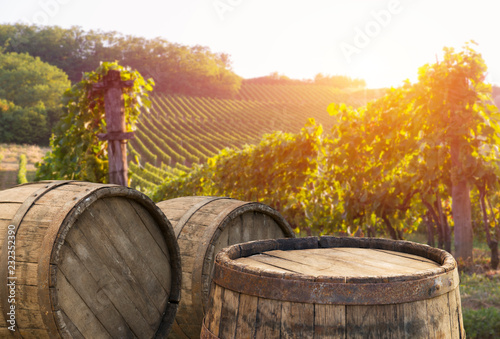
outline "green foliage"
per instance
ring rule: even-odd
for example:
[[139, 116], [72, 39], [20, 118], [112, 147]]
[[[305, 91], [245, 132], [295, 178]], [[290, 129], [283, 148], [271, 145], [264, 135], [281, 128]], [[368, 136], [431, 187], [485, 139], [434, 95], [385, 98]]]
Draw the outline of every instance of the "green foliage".
[[47, 125], [47, 119], [45, 107], [42, 103], [32, 107], [20, 107], [15, 105], [11, 102], [4, 100], [0, 98], [0, 142], [23, 144], [21, 143], [32, 144], [46, 144], [49, 137], [49, 129]]
[[21, 107], [32, 107], [43, 103], [44, 107], [48, 109], [56, 109], [61, 107], [61, 94], [71, 85], [66, 75], [62, 70], [43, 61], [37, 57], [33, 57], [27, 54], [9, 53], [2, 54], [0, 56], [0, 98], [8, 100]]
[[460, 289], [462, 297], [462, 303], [466, 305], [470, 305], [476, 308], [483, 308], [491, 306], [494, 306], [500, 309], [500, 275], [489, 277], [482, 275], [461, 273], [460, 278]]
[[27, 167], [26, 169], [27, 163], [27, 159], [25, 154], [21, 154], [19, 157], [19, 167], [17, 175], [17, 183], [19, 184], [23, 184], [28, 182], [26, 175], [27, 173]]
[[[480, 55], [467, 46], [463, 52], [456, 53], [451, 49], [445, 49], [444, 61], [433, 65], [426, 65], [419, 70], [419, 82], [413, 85], [408, 82], [401, 88], [391, 90], [382, 98], [368, 104], [365, 108], [355, 109], [342, 105], [330, 105], [329, 111], [335, 119], [332, 142], [325, 146], [328, 158], [323, 187], [337, 182], [343, 195], [339, 201], [342, 205], [343, 219], [349, 224], [368, 225], [382, 219], [391, 237], [401, 239], [401, 232], [415, 229], [424, 214], [428, 212], [436, 216], [435, 221], [449, 239], [449, 234], [445, 227], [450, 214], [446, 212], [446, 203], [452, 195], [451, 188], [454, 178], [460, 177], [471, 182], [488, 175], [491, 185], [498, 180], [498, 167], [494, 161], [497, 153], [496, 143], [500, 130], [497, 117], [498, 111], [490, 102], [491, 88], [483, 82], [485, 67]], [[452, 143], [457, 137], [460, 141], [460, 162], [465, 165], [459, 169], [452, 164]], [[459, 213], [456, 213], [454, 221], [459, 220]]]
[[477, 310], [471, 309], [463, 309], [463, 315], [464, 327], [466, 332], [467, 338], [476, 339], [492, 339], [497, 338], [500, 331], [500, 312], [497, 308], [491, 307], [486, 308], [481, 308]]
[[[314, 85], [292, 86], [255, 85], [243, 84], [240, 100], [157, 94], [152, 97], [152, 112], [143, 112], [137, 126], [136, 137], [129, 142], [129, 154], [134, 154], [129, 161], [138, 156], [143, 167], [147, 162], [160, 168], [162, 163], [171, 167], [182, 166], [190, 167], [195, 163], [203, 164], [225, 147], [240, 148], [247, 144], [257, 144], [264, 134], [279, 130], [285, 132], [298, 133], [310, 116], [328, 129], [334, 121], [325, 108], [332, 99], [346, 101], [354, 107], [366, 102], [365, 94], [357, 92], [348, 94], [338, 89]], [[369, 95], [377, 97], [377, 93], [373, 92]]]
[[43, 62], [38, 58], [33, 58], [27, 54], [7, 53], [0, 53], [0, 142], [13, 143], [48, 144], [51, 126], [60, 116], [62, 111], [61, 98], [63, 92], [70, 84], [65, 73], [56, 67]]
[[46, 144], [49, 137], [49, 130], [47, 124], [46, 110], [41, 102], [39, 105], [32, 107], [27, 107], [23, 108], [18, 106], [10, 105], [8, 109], [4, 111], [0, 108], [0, 141], [5, 143], [28, 144]]
[[151, 91], [154, 83], [151, 79], [146, 80], [136, 71], [121, 66], [116, 63], [104, 62], [93, 72], [85, 73], [82, 80], [64, 93], [64, 101], [66, 108], [66, 113], [56, 127], [50, 143], [52, 150], [45, 157], [42, 162], [37, 164], [37, 179], [75, 179], [96, 182], [107, 182], [108, 178], [107, 171], [108, 166], [107, 159], [107, 141], [98, 141], [97, 134], [106, 132], [106, 127], [104, 105], [104, 92], [93, 89], [93, 86], [102, 80], [109, 70], [119, 70], [123, 81], [133, 80], [133, 86], [123, 88], [125, 111], [126, 131], [133, 131], [142, 106], [149, 107], [150, 103], [147, 92]]
[[[225, 195], [244, 200], [257, 200], [275, 207], [295, 226], [305, 229], [310, 228], [321, 233], [343, 232], [372, 235], [384, 233], [395, 239], [402, 239], [404, 233], [413, 232], [430, 214], [440, 233], [440, 247], [449, 235], [448, 224], [454, 225], [451, 216], [451, 185], [457, 172], [453, 169], [450, 140], [459, 136], [463, 150], [461, 161], [465, 164], [460, 175], [473, 183], [478, 180], [488, 179], [490, 192], [498, 180], [497, 152], [496, 141], [499, 135], [498, 110], [489, 103], [491, 88], [482, 82], [485, 68], [481, 57], [467, 46], [463, 52], [458, 53], [446, 48], [444, 62], [420, 68], [420, 81], [413, 85], [408, 82], [402, 87], [388, 90], [385, 96], [361, 108], [332, 104], [328, 109], [333, 127], [329, 133], [322, 133], [320, 127], [310, 124], [299, 134], [276, 133], [266, 136], [257, 146], [246, 146], [240, 150], [225, 149], [202, 166], [195, 166], [192, 171], [182, 173], [175, 177], [166, 178], [164, 183], [154, 189], [154, 199], [159, 200], [186, 195]], [[456, 85], [460, 74], [465, 77], [468, 86]]]
[[161, 38], [149, 39], [120, 34], [116, 32], [85, 31], [77, 27], [66, 29], [55, 27], [16, 24], [14, 25], [0, 25], [0, 46], [6, 46], [6, 52], [26, 52], [60, 68], [66, 72], [73, 83], [80, 81], [82, 73], [91, 71], [97, 68], [102, 60], [116, 60], [121, 64], [125, 64], [138, 71], [146, 78], [152, 77], [157, 85], [156, 90], [171, 93], [180, 93], [188, 95], [204, 95], [220, 97], [231, 97], [237, 94], [242, 80], [231, 69], [231, 63], [228, 55], [223, 53], [213, 53], [207, 47], [197, 46], [186, 46], [169, 42]]
[[154, 199], [158, 201], [179, 196], [194, 195], [222, 195], [249, 201], [260, 201], [268, 204], [281, 211], [286, 211], [290, 222], [301, 219], [293, 216], [301, 216], [301, 207], [295, 196], [303, 190], [308, 189], [304, 184], [310, 172], [316, 165], [316, 158], [318, 154], [319, 139], [323, 130], [312, 121], [297, 135], [279, 132], [270, 135], [266, 135], [258, 145], [247, 145], [242, 150], [225, 149], [202, 166], [196, 165], [191, 172], [182, 172], [177, 176], [168, 179], [153, 192]]

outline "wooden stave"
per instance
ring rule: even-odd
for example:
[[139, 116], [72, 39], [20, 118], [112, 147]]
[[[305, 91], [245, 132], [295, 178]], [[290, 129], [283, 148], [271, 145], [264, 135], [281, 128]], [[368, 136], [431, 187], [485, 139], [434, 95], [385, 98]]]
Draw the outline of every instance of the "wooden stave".
[[[212, 316], [210, 308], [204, 320], [206, 329], [202, 331], [202, 338], [286, 338], [417, 338], [464, 338], [465, 334], [461, 318], [460, 307], [456, 308], [457, 302], [448, 302], [459, 294], [458, 289], [438, 297], [413, 303], [407, 303], [387, 305], [325, 305], [304, 303], [284, 302], [250, 296], [258, 306], [250, 310], [245, 310], [248, 318], [253, 318], [253, 323], [247, 324], [245, 332], [239, 330], [243, 328], [241, 320], [243, 308], [240, 300], [245, 295], [232, 292], [225, 288], [218, 295], [218, 299], [214, 300], [218, 313]], [[233, 300], [233, 305], [228, 304], [227, 293], [235, 295], [228, 300]]]
[[[202, 338], [264, 337], [275, 338], [294, 338], [309, 337], [320, 338], [377, 337], [391, 337], [426, 338], [434, 337], [453, 338], [461, 338], [465, 336], [460, 304], [460, 296], [458, 282], [455, 288], [429, 298], [412, 302], [404, 301], [387, 305], [381, 304], [356, 304], [322, 303], [319, 299], [312, 303], [305, 301], [287, 301], [246, 294], [244, 288], [229, 289], [219, 285], [219, 282], [215, 276], [212, 282], [210, 306], [203, 323]], [[251, 255], [268, 250], [288, 250], [308, 246], [335, 244], [345, 247], [350, 247], [358, 241], [366, 248], [378, 244], [386, 249], [402, 248], [411, 251], [417, 245], [417, 251], [424, 249], [431, 250], [429, 256], [440, 260], [446, 273], [452, 273], [454, 279], [458, 280], [456, 264], [450, 254], [440, 250], [436, 250], [424, 245], [401, 241], [351, 238], [344, 244], [345, 238], [326, 237], [318, 238], [311, 237], [304, 239], [285, 239], [246, 243], [229, 247], [219, 253], [216, 259], [216, 266], [221, 260], [222, 264], [215, 270], [231, 268], [236, 266], [230, 261], [246, 254]], [[293, 321], [293, 317], [289, 318], [290, 324], [284, 324], [279, 315], [268, 316], [267, 319], [274, 319], [274, 326], [278, 326], [278, 331], [273, 333], [268, 324], [263, 326], [255, 324], [248, 332], [240, 332], [241, 301], [243, 297], [253, 299], [260, 309], [260, 302], [269, 303], [282, 310], [282, 316], [290, 313], [289, 307], [299, 307], [301, 316]], [[328, 310], [331, 324], [317, 326], [318, 310]], [[298, 282], [315, 282], [309, 277], [302, 277], [298, 275], [284, 275], [280, 279]], [[401, 312], [410, 314], [421, 312], [411, 319], [399, 318], [394, 324], [394, 317], [399, 316]], [[437, 309], [441, 308], [449, 312], [437, 311], [428, 316], [425, 310], [428, 304]], [[260, 320], [258, 312], [250, 307], [250, 318]], [[266, 278], [275, 275], [271, 272], [259, 272]], [[228, 291], [230, 295], [236, 293], [237, 297], [225, 298]], [[359, 319], [359, 314], [367, 315], [367, 319]], [[241, 273], [245, 268], [240, 266], [235, 268]], [[335, 317], [331, 315], [333, 311], [337, 312]], [[312, 315], [310, 320], [307, 314]], [[305, 240], [301, 245], [300, 240]], [[249, 309], [246, 305], [245, 312]]]
[[[49, 193], [52, 189], [69, 184], [81, 185], [88, 188], [78, 193], [74, 199], [65, 205], [72, 207], [58, 214], [65, 220], [59, 223], [54, 219], [44, 237], [44, 248], [40, 252], [40, 259], [38, 267], [38, 289], [39, 305], [43, 310], [44, 323], [51, 337], [61, 336], [66, 337], [71, 337], [70, 333], [64, 331], [65, 327], [63, 318], [57, 312], [58, 297], [55, 292], [57, 267], [59, 261], [58, 252], [64, 243], [65, 237], [68, 233], [74, 221], [94, 202], [107, 197], [123, 197], [135, 201], [148, 212], [160, 228], [170, 255], [171, 274], [171, 288], [167, 305], [155, 337], [163, 337], [167, 335], [175, 318], [177, 307], [180, 300], [181, 286], [181, 278], [180, 253], [174, 232], [168, 220], [160, 209], [146, 196], [132, 189], [120, 186], [96, 184], [74, 181], [45, 181], [15, 186], [44, 185], [50, 188], [43, 193]], [[32, 336], [44, 336], [45, 330], [30, 329], [24, 333], [36, 333]], [[27, 210], [18, 209], [15, 215], [24, 214], [19, 218], [13, 218], [22, 220]], [[13, 333], [9, 330], [9, 335], [13, 334], [19, 336], [19, 330]], [[44, 194], [38, 194], [37, 200]], [[36, 192], [44, 191], [43, 187]], [[29, 208], [34, 205], [32, 201]]]
[[[67, 183], [69, 181], [62, 181], [58, 182], [47, 182], [46, 185], [32, 193], [21, 205], [16, 212], [9, 225], [15, 225], [14, 235], [17, 237], [17, 232], [22, 221], [31, 206], [41, 197], [47, 192], [51, 190]], [[7, 262], [7, 257], [8, 239], [6, 236], [2, 249], [2, 255], [0, 258], [0, 278], [4, 281], [8, 281]], [[0, 302], [0, 308], [5, 324], [6, 320], [4, 314], [9, 307], [6, 296]], [[0, 295], [5, 296], [7, 295], [7, 284], [0, 284]], [[15, 327], [17, 330], [11, 333], [14, 337], [20, 338], [17, 322]], [[20, 186], [34, 185], [34, 183], [28, 183]]]
[[[174, 323], [170, 337], [175, 338], [190, 338], [199, 337], [202, 321], [208, 300], [203, 300], [203, 296], [202, 289], [204, 277], [203, 272], [207, 270], [207, 263], [211, 257], [210, 246], [214, 244], [221, 233], [230, 223], [231, 221], [249, 211], [253, 211], [268, 215], [276, 222], [285, 235], [289, 237], [294, 237], [293, 231], [288, 223], [277, 211], [266, 205], [254, 202], [245, 202], [238, 200], [225, 197], [201, 196], [195, 196], [191, 197], [184, 197], [167, 200], [157, 203], [160, 208], [171, 221], [179, 240], [182, 234], [191, 217], [201, 212], [218, 204], [225, 204], [222, 210], [218, 210], [217, 217], [212, 220], [199, 239], [201, 245], [197, 248], [191, 274], [192, 285], [191, 286], [191, 299], [193, 303], [190, 310], [193, 313], [188, 315], [192, 318], [194, 313], [199, 322], [194, 321], [189, 328], [180, 325], [178, 319]], [[185, 212], [180, 218], [170, 218], [171, 212], [169, 209], [173, 205], [183, 205]], [[177, 314], [180, 318], [186, 313], [184, 307], [185, 298], [184, 295]], [[179, 245], [182, 253], [183, 247], [183, 243], [179, 241]], [[183, 285], [186, 284], [187, 278], [184, 276]], [[187, 267], [183, 263], [183, 270]]]

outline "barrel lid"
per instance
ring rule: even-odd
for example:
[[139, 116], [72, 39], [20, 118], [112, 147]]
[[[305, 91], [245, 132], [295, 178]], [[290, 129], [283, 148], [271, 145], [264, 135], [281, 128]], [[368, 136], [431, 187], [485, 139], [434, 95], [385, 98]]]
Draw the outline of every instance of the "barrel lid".
[[223, 287], [242, 293], [270, 299], [325, 304], [349, 304], [360, 305], [401, 303], [432, 298], [448, 292], [456, 288], [459, 282], [455, 259], [445, 251], [412, 242], [373, 238], [308, 237], [308, 238], [271, 240], [250, 242], [229, 247], [219, 253], [216, 259], [214, 275], [214, 282]]

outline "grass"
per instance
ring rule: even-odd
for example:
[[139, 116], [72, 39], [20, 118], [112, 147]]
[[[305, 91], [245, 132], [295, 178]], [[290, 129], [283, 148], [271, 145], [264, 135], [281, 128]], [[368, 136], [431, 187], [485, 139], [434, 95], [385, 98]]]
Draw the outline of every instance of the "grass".
[[24, 153], [19, 156], [19, 165], [17, 177], [17, 183], [19, 184], [23, 184], [28, 182], [26, 175], [27, 173], [27, 168], [26, 170], [27, 162], [27, 158], [25, 154]]
[[488, 308], [482, 308], [477, 310], [471, 309], [464, 309], [463, 312], [464, 325], [466, 332], [468, 338], [487, 339], [492, 339], [497, 338], [500, 334], [500, 312], [495, 307], [490, 307]]
[[486, 273], [480, 274], [472, 273], [474, 274], [460, 273], [460, 290], [462, 302], [462, 307], [477, 310], [483, 308], [491, 308], [489, 307], [497, 308], [500, 313], [500, 276], [499, 272], [491, 271], [487, 271]]

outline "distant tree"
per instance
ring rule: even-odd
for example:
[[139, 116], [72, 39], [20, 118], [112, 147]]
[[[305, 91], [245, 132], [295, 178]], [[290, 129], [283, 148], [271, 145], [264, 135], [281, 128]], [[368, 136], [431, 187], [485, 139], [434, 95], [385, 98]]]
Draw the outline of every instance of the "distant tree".
[[80, 82], [83, 73], [92, 71], [98, 67], [101, 61], [113, 60], [136, 69], [146, 77], [154, 78], [156, 85], [156, 91], [189, 95], [199, 95], [219, 97], [232, 97], [237, 94], [241, 85], [241, 78], [232, 71], [229, 56], [223, 53], [212, 53], [209, 48], [201, 46], [188, 46], [172, 43], [162, 38], [148, 39], [127, 35], [125, 36], [117, 32], [85, 31], [78, 27], [66, 28], [16, 24], [14, 25], [0, 25], [0, 46], [6, 45], [6, 52], [25, 52], [60, 68], [66, 72], [73, 83]]
[[46, 111], [43, 104], [31, 107], [19, 107], [6, 100], [0, 99], [0, 142], [7, 143], [11, 143], [44, 144], [48, 144], [50, 132], [47, 123]]
[[2, 53], [0, 56], [0, 97], [13, 102], [15, 105], [23, 107], [32, 107], [42, 103], [48, 109], [54, 109], [61, 108], [61, 98], [62, 94], [70, 85], [67, 75], [61, 70], [54, 66], [42, 61], [37, 57], [33, 57], [25, 53], [21, 54], [15, 53]]
[[243, 82], [250, 84], [282, 85], [298, 85], [311, 84], [329, 86], [343, 89], [347, 88], [352, 89], [358, 89], [366, 87], [365, 81], [361, 79], [355, 79], [345, 76], [336, 76], [324, 75], [321, 73], [317, 74], [314, 79], [301, 79], [303, 80], [289, 78], [288, 76], [275, 72], [273, 72], [266, 76], [247, 79]]
[[5, 53], [0, 53], [0, 98], [3, 102], [0, 119], [1, 123], [0, 130], [0, 142], [40, 144], [48, 144], [51, 129], [53, 125], [59, 118], [62, 112], [62, 106], [61, 102], [62, 94], [70, 85], [67, 75], [59, 69], [27, 54]]
[[335, 75], [336, 76], [324, 75], [322, 73], [318, 73], [314, 79], [314, 84], [331, 86], [338, 88], [362, 88], [366, 87], [366, 82], [362, 79], [353, 79], [347, 76]]
[[312, 82], [309, 80], [304, 80], [292, 79], [285, 75], [281, 74], [277, 72], [272, 72], [266, 76], [247, 79], [244, 80], [245, 83], [254, 84], [278, 85], [293, 85], [308, 84]]

